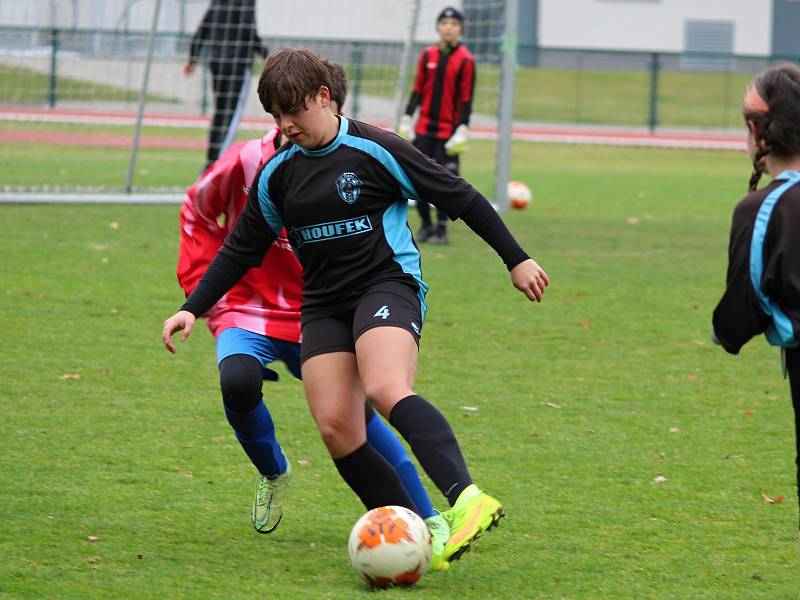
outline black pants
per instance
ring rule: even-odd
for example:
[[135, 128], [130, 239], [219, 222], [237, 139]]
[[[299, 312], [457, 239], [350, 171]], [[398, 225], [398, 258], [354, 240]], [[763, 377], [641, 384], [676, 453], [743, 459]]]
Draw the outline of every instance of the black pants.
[[[444, 147], [447, 140], [428, 136], [417, 136], [414, 140], [413, 145], [424, 154], [457, 175], [459, 175], [459, 159], [458, 155], [450, 156], [446, 154]], [[416, 205], [423, 225], [428, 227], [432, 224], [431, 220], [429, 202], [422, 200], [418, 200]], [[445, 226], [449, 218], [442, 210], [437, 208], [437, 223]]]
[[207, 153], [207, 165], [213, 163], [218, 157], [222, 149], [223, 142], [231, 125], [248, 71], [250, 66], [250, 62], [234, 61], [210, 61], [209, 66], [212, 76], [212, 84], [214, 96], [214, 112], [209, 134], [209, 141]]
[[794, 411], [795, 427], [797, 480], [798, 498], [800, 503], [800, 348], [786, 349], [786, 363], [790, 384], [793, 407]]

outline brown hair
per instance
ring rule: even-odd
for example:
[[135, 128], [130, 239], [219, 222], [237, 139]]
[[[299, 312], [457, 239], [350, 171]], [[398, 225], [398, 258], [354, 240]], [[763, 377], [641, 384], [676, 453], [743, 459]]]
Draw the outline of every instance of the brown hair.
[[258, 95], [264, 110], [271, 113], [275, 105], [283, 112], [292, 112], [304, 106], [307, 101], [315, 96], [323, 85], [332, 91], [331, 72], [317, 55], [305, 48], [287, 48], [270, 55], [264, 65], [258, 84]]
[[330, 90], [331, 96], [331, 100], [337, 103], [340, 113], [342, 110], [347, 96], [348, 88], [348, 82], [346, 74], [343, 68], [339, 64], [327, 59], [322, 59], [322, 62], [328, 70], [331, 78], [331, 86]]
[[781, 63], [761, 73], [747, 88], [754, 89], [766, 105], [767, 110], [745, 106], [743, 113], [745, 121], [753, 122], [755, 126], [754, 138], [757, 143], [763, 140], [763, 148], [759, 143], [753, 162], [753, 171], [749, 183], [749, 191], [755, 191], [764, 169], [766, 157], [770, 154], [782, 158], [800, 154], [800, 67], [791, 63]]

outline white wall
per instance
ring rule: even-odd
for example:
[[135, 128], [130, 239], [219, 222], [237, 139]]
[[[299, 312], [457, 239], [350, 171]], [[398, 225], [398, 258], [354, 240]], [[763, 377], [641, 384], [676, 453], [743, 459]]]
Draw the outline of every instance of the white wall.
[[[344, 39], [401, 41], [405, 39], [414, 0], [256, 0], [258, 29], [264, 35]], [[54, 24], [61, 28], [71, 27], [104, 29], [127, 28], [131, 30], [147, 31], [150, 27], [155, 0], [0, 0], [0, 25], [48, 27]], [[183, 18], [185, 32], [193, 33], [211, 0], [162, 0], [160, 23], [160, 31], [180, 31]], [[435, 17], [447, 5], [461, 6], [461, 0], [422, 0], [417, 27], [417, 40], [432, 41], [436, 38]]]
[[684, 51], [684, 29], [686, 20], [711, 20], [732, 21], [734, 25], [734, 54], [769, 55], [771, 47], [772, 0], [539, 0], [539, 44], [544, 47], [637, 50], [679, 52]]

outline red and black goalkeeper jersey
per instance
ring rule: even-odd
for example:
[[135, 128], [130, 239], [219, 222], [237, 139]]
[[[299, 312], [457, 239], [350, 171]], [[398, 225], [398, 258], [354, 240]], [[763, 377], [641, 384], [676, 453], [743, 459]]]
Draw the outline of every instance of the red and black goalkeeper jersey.
[[448, 139], [460, 124], [468, 124], [471, 111], [475, 80], [475, 65], [473, 56], [465, 46], [459, 44], [454, 47], [444, 51], [437, 45], [431, 45], [420, 54], [415, 82], [411, 98], [406, 110], [407, 114], [412, 115], [417, 106], [420, 105], [420, 116], [416, 125], [416, 134], [443, 139]]

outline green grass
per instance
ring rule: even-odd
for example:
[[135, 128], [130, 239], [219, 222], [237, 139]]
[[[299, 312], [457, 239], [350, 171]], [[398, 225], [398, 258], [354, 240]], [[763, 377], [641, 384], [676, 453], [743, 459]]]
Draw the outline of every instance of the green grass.
[[[52, 93], [50, 75], [37, 72], [26, 68], [0, 64], [0, 104], [41, 104], [50, 102]], [[118, 102], [134, 103], [138, 101], [140, 91], [121, 88], [68, 77], [57, 76], [55, 94], [57, 103], [67, 101]], [[173, 99], [153, 94], [148, 94], [148, 101], [157, 102], [174, 102]]]
[[[516, 71], [515, 119], [557, 123], [565, 122], [636, 126], [647, 126], [649, 117], [650, 97], [650, 73], [645, 70], [624, 70], [556, 69], [520, 67]], [[750, 74], [672, 71], [660, 71], [658, 86], [658, 125], [664, 127], [728, 128], [739, 125], [740, 103], [745, 84], [752, 78]], [[49, 77], [25, 69], [0, 65], [0, 103], [44, 103], [49, 101]], [[364, 65], [359, 68], [345, 64], [350, 82], [350, 108], [358, 94], [391, 98], [395, 96], [399, 68], [395, 65]], [[112, 87], [59, 77], [58, 100], [85, 100], [95, 102], [136, 101], [136, 93]], [[478, 70], [473, 110], [478, 113], [495, 114], [499, 82], [499, 69], [483, 64]], [[149, 101], [171, 101], [167, 98], [152, 96]], [[407, 87], [409, 91], [415, 74], [411, 72]]]
[[[545, 302], [531, 306], [512, 288], [500, 260], [459, 222], [454, 223], [450, 247], [424, 247], [424, 271], [431, 288], [417, 387], [448, 416], [461, 441], [475, 480], [504, 501], [509, 517], [447, 573], [427, 575], [416, 590], [387, 592], [381, 596], [433, 598], [795, 598], [800, 584], [791, 405], [776, 351], [757, 339], [732, 358], [708, 342], [710, 313], [723, 288], [729, 215], [746, 182], [747, 158], [737, 154], [527, 144], [515, 146], [513, 177], [527, 181], [536, 193], [530, 209], [506, 215], [510, 228], [552, 276]], [[346, 538], [362, 508], [340, 480], [324, 450], [304, 404], [301, 386], [287, 375], [264, 389], [288, 455], [298, 464], [285, 522], [272, 537], [254, 535], [247, 521], [254, 474], [230, 432], [221, 410], [211, 336], [202, 326], [173, 358], [159, 345], [160, 324], [182, 301], [175, 277], [178, 206], [1, 206], [0, 213], [4, 343], [0, 355], [0, 411], [0, 598], [60, 598], [373, 598], [347, 564]], [[476, 150], [466, 162], [466, 177], [483, 187], [488, 180]], [[783, 503], [766, 504], [761, 493], [786, 497]]]
[[[79, 189], [95, 189], [122, 190], [126, 181], [130, 156], [130, 147], [65, 145], [43, 141], [33, 141], [22, 143], [11, 143], [0, 145], [0, 167], [4, 174], [0, 186], [26, 189], [72, 191]], [[142, 127], [141, 139], [146, 141], [151, 138], [197, 142], [197, 149], [180, 150], [142, 147], [138, 150], [134, 183], [135, 188], [147, 191], [166, 188], [180, 191], [193, 181], [204, 162], [208, 131], [204, 128], [184, 128]], [[120, 126], [88, 124], [0, 122], [0, 132], [38, 133], [79, 136], [95, 136], [99, 138], [125, 138], [126, 144], [130, 144], [134, 134], [134, 126]], [[236, 139], [245, 140], [260, 136], [263, 131], [240, 128]]]
[[[650, 103], [650, 73], [645, 70], [621, 70], [557, 69], [521, 67], [516, 70], [514, 119], [558, 123], [564, 122], [635, 126], [648, 126]], [[659, 73], [657, 114], [659, 127], [728, 128], [738, 126], [742, 96], [746, 83], [753, 78], [750, 74], [672, 71], [664, 70]], [[473, 110], [478, 113], [496, 114], [499, 83], [499, 68], [481, 64], [478, 69]], [[365, 66], [362, 72], [362, 93], [390, 98], [394, 96], [399, 68], [390, 66]], [[356, 71], [348, 66], [352, 95]]]

